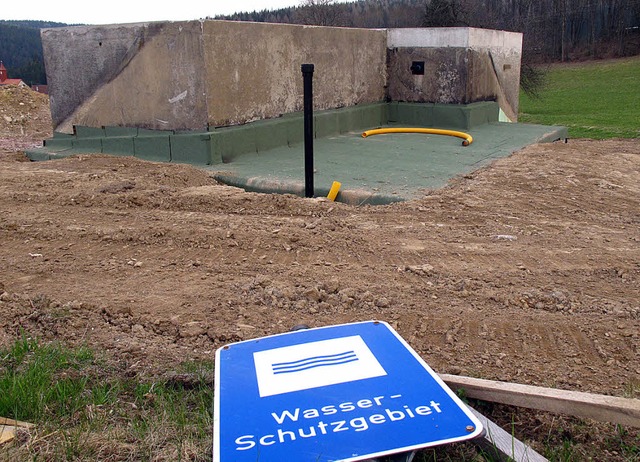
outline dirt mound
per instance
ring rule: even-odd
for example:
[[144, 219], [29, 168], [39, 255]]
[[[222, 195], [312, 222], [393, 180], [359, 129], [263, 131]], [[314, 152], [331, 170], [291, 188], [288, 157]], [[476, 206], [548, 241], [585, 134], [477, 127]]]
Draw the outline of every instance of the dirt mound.
[[[224, 342], [282, 332], [298, 322], [314, 326], [376, 318], [391, 322], [441, 372], [458, 372], [490, 378], [619, 395], [640, 379], [640, 250], [639, 147], [631, 141], [598, 142], [576, 142], [531, 147], [424, 199], [386, 207], [360, 207], [283, 195], [253, 194], [215, 183], [204, 169], [99, 155], [88, 155], [41, 163], [3, 162], [0, 177], [3, 282], [6, 291], [76, 305], [74, 320], [91, 319], [92, 338], [103, 346], [128, 349], [128, 340], [144, 347], [138, 359], [150, 368], [167, 366], [152, 361], [167, 355], [167, 342], [189, 350], [192, 356], [207, 356]], [[10, 310], [3, 306], [5, 336], [20, 325], [29, 331], [37, 327]], [[46, 337], [81, 337], [83, 328], [52, 329]], [[124, 331], [118, 343], [113, 344], [113, 327]], [[106, 322], [103, 336], [95, 319]]]
[[9, 155], [15, 157], [14, 152], [30, 147], [41, 146], [42, 140], [52, 136], [52, 123], [49, 104], [49, 97], [41, 93], [34, 91], [27, 87], [21, 87], [13, 85], [2, 85], [0, 89], [0, 158]]

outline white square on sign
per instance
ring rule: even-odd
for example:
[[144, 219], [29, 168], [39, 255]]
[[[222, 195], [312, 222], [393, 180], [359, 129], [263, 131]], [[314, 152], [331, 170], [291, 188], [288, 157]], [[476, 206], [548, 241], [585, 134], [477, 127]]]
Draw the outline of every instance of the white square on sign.
[[357, 335], [295, 345], [257, 352], [253, 352], [260, 397], [264, 397], [342, 383], [388, 375], [364, 341], [361, 336]]

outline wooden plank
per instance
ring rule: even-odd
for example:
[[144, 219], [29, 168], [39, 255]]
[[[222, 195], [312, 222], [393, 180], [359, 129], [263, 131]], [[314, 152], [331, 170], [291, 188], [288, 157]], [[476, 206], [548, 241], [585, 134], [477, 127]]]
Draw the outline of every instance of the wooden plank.
[[16, 427], [12, 426], [7, 426], [0, 424], [0, 445], [1, 445], [15, 438]]
[[30, 423], [2, 417], [0, 417], [0, 425], [14, 426], [28, 428], [32, 428], [34, 425]]
[[485, 428], [485, 432], [483, 436], [473, 440], [474, 443], [481, 447], [484, 453], [492, 455], [491, 460], [499, 460], [505, 462], [515, 461], [516, 462], [548, 462], [548, 460], [530, 447], [507, 432], [473, 408], [469, 407], [470, 411], [479, 419]]
[[640, 400], [572, 391], [568, 391], [542, 387], [495, 381], [445, 374], [440, 374], [441, 379], [453, 390], [463, 389], [467, 397], [488, 401], [586, 418], [619, 424], [625, 426], [640, 427]]

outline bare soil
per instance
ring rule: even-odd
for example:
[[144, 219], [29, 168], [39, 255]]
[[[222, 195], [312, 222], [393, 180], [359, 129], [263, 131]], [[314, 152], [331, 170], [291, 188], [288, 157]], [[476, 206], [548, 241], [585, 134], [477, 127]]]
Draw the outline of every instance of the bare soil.
[[[250, 193], [216, 183], [206, 171], [189, 166], [147, 162], [127, 157], [84, 155], [48, 162], [26, 162], [20, 150], [50, 135], [50, 121], [39, 116], [35, 124], [0, 124], [0, 347], [10, 344], [23, 330], [44, 339], [56, 339], [71, 345], [88, 344], [127, 365], [131, 373], [162, 374], [184, 360], [213, 360], [214, 351], [225, 343], [283, 332], [302, 322], [312, 327], [374, 319], [389, 321], [435, 371], [625, 397], [640, 397], [640, 147], [637, 140], [579, 141], [531, 146], [414, 201], [386, 206], [356, 207], [324, 200]], [[542, 439], [538, 432], [552, 432], [554, 416], [527, 410], [528, 437]], [[627, 460], [587, 438], [585, 453], [602, 455], [602, 460]], [[25, 105], [11, 105], [1, 98], [0, 123]]]

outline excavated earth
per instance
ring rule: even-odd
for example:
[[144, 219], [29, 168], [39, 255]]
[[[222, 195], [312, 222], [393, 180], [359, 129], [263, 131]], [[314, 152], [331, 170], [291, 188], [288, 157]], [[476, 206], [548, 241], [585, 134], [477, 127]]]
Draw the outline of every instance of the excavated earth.
[[[161, 374], [184, 360], [212, 360], [215, 350], [226, 343], [284, 332], [301, 322], [312, 327], [374, 319], [388, 321], [437, 372], [619, 396], [640, 398], [640, 146], [636, 140], [580, 141], [530, 146], [473, 174], [455, 179], [444, 189], [431, 191], [418, 200], [386, 206], [356, 207], [324, 200], [252, 193], [215, 183], [207, 171], [190, 166], [147, 162], [131, 158], [89, 154], [48, 162], [27, 162], [21, 150], [51, 135], [46, 97], [32, 92], [20, 94], [0, 89], [0, 343], [8, 346], [22, 331], [71, 345], [88, 344], [127, 365], [132, 373]], [[524, 435], [540, 442], [544, 432], [561, 432], [568, 419], [528, 409], [518, 413]], [[602, 454], [601, 460], [625, 460], [615, 451], [594, 449], [603, 442], [596, 435], [608, 426], [588, 421], [585, 454]]]

